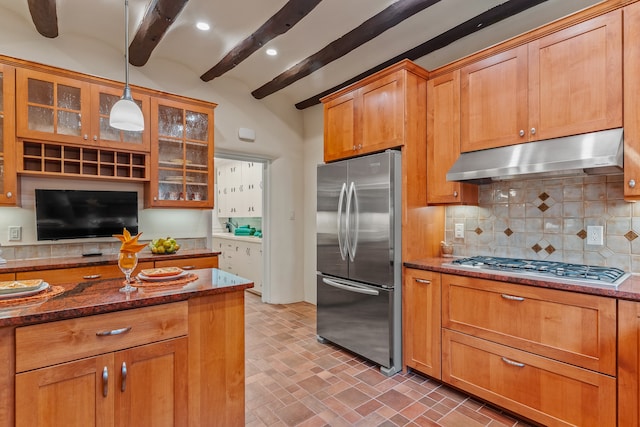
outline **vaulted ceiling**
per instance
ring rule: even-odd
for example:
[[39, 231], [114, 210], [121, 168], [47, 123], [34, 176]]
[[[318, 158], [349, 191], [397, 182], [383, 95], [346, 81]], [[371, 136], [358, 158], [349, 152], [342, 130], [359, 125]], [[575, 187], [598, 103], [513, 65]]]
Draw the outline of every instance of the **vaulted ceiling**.
[[[152, 56], [179, 62], [196, 72], [205, 83], [228, 77], [243, 81], [255, 99], [283, 95], [300, 110], [319, 103], [319, 98], [406, 57], [428, 69], [432, 69], [601, 1], [598, 0], [280, 0], [129, 0], [130, 24], [130, 62], [132, 66], [145, 67]], [[0, 12], [4, 8], [31, 22], [35, 31], [47, 38], [62, 37], [66, 34], [85, 35], [116, 47], [123, 44], [124, 0], [0, 0]], [[211, 30], [199, 31], [195, 25], [200, 21], [208, 23]], [[267, 48], [277, 49], [278, 56], [267, 56]]]

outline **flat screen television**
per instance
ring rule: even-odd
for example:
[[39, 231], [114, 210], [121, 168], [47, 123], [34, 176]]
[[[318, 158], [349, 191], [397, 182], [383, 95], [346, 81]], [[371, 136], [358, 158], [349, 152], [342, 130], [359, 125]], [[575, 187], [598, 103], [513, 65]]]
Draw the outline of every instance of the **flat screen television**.
[[138, 204], [137, 191], [108, 191], [35, 189], [37, 240], [47, 240], [70, 239], [100, 237], [109, 237], [115, 234], [121, 234], [125, 227], [133, 234], [138, 233]]

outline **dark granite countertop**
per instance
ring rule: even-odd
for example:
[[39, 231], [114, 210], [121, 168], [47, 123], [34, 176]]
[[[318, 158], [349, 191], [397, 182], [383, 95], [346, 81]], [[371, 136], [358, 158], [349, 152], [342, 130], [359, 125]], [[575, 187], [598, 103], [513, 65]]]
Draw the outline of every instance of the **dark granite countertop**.
[[629, 300], [640, 301], [640, 276], [632, 275], [619, 285], [617, 287], [604, 285], [582, 284], [572, 281], [564, 281], [560, 279], [546, 280], [544, 278], [520, 276], [506, 272], [479, 270], [474, 270], [466, 268], [462, 268], [446, 265], [451, 262], [453, 258], [436, 258], [427, 258], [404, 262], [405, 267], [429, 271], [472, 277], [547, 288], [571, 291]]
[[165, 288], [159, 286], [151, 288], [140, 288], [136, 291], [129, 293], [119, 293], [119, 288], [123, 286], [123, 278], [90, 281], [58, 285], [64, 288], [64, 292], [59, 295], [46, 299], [14, 306], [0, 301], [0, 327], [9, 326], [21, 326], [29, 324], [60, 320], [167, 303], [186, 300], [191, 298], [216, 294], [238, 291], [253, 287], [253, 282], [218, 269], [200, 269], [188, 271], [199, 276], [196, 280], [188, 283], [181, 287], [169, 286]]
[[[0, 273], [6, 273], [32, 271], [51, 269], [58, 269], [102, 265], [117, 264], [118, 253], [95, 256], [57, 257], [22, 260], [8, 260], [6, 264], [0, 264]], [[160, 255], [151, 253], [147, 248], [139, 253], [139, 262], [162, 260], [184, 259], [218, 255], [222, 252], [203, 249], [179, 250], [177, 253], [168, 255]]]

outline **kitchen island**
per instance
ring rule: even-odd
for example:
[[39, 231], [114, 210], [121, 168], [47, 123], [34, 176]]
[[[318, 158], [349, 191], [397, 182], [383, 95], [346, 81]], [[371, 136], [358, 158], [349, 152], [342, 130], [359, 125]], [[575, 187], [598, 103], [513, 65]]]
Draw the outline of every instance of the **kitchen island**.
[[617, 286], [599, 285], [567, 279], [524, 276], [508, 272], [459, 267], [451, 264], [452, 258], [427, 258], [404, 263], [404, 366], [419, 371], [543, 425], [620, 426], [639, 425], [640, 363], [640, 277], [631, 275]]
[[225, 426], [244, 425], [244, 290], [254, 285], [249, 281], [213, 268], [192, 270], [180, 280], [143, 284], [133, 293], [120, 293], [123, 278], [84, 281], [54, 285], [44, 297], [13, 302], [0, 300], [0, 356], [3, 361], [0, 368], [0, 426], [83, 425]]

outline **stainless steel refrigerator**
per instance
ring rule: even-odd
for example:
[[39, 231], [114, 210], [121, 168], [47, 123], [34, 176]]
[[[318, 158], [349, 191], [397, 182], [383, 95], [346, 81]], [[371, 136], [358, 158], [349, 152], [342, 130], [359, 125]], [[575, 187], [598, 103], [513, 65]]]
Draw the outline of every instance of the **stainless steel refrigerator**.
[[400, 151], [389, 151], [318, 166], [317, 175], [317, 335], [320, 342], [329, 341], [380, 365], [383, 373], [390, 376], [401, 370], [401, 156]]

